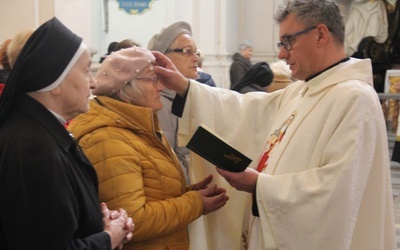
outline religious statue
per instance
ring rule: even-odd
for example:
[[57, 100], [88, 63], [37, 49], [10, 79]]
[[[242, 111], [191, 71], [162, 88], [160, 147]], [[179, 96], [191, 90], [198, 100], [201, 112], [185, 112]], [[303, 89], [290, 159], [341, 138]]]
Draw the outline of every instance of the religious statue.
[[354, 54], [358, 50], [358, 46], [361, 40], [367, 37], [373, 37], [377, 43], [384, 43], [388, 37], [388, 27], [387, 10], [385, 1], [381, 0], [363, 0], [345, 1], [341, 0], [342, 11], [345, 17], [345, 47], [347, 55], [350, 56]]

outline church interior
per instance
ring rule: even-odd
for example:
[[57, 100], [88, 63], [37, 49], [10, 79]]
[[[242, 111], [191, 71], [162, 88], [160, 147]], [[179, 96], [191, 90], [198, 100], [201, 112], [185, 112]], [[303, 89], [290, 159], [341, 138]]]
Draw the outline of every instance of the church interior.
[[[8, 1], [2, 0], [0, 4], [0, 43], [12, 38], [18, 33], [24, 30], [33, 30], [55, 15], [69, 28], [81, 36], [90, 48], [92, 55], [92, 73], [96, 72], [100, 64], [100, 58], [105, 54], [110, 43], [119, 42], [125, 39], [131, 39], [146, 48], [151, 36], [164, 27], [176, 21], [183, 20], [192, 25], [193, 35], [204, 58], [202, 69], [213, 76], [216, 86], [229, 89], [229, 68], [232, 62], [232, 57], [238, 50], [241, 41], [250, 40], [253, 48], [252, 63], [265, 62], [272, 64], [277, 61], [278, 49], [276, 45], [279, 40], [278, 27], [274, 22], [273, 15], [279, 5], [287, 1], [285, 0], [179, 0], [118, 1], [114, 0], [20, 0]], [[400, 116], [400, 95], [393, 87], [400, 80], [400, 2], [396, 0], [337, 0], [344, 15], [346, 27], [345, 44], [347, 55], [356, 58], [371, 58], [373, 70], [374, 87], [380, 98], [387, 126], [390, 157], [398, 135], [400, 140], [400, 127], [398, 123]], [[395, 213], [397, 246], [400, 250], [400, 163], [391, 161], [391, 172]]]

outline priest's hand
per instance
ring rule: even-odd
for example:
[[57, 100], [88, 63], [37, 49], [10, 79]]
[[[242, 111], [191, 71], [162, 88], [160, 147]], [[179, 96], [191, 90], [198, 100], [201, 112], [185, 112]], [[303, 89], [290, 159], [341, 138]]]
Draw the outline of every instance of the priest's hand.
[[238, 190], [247, 192], [252, 193], [254, 192], [259, 172], [251, 168], [246, 168], [245, 171], [236, 173], [237, 172], [232, 172], [224, 170], [217, 168], [217, 172], [221, 175], [227, 180], [229, 184]]
[[154, 70], [162, 84], [167, 88], [176, 91], [182, 98], [185, 94], [189, 86], [189, 80], [180, 73], [175, 66], [171, 60], [162, 53], [155, 51], [151, 51], [156, 58], [156, 66], [154, 66]]

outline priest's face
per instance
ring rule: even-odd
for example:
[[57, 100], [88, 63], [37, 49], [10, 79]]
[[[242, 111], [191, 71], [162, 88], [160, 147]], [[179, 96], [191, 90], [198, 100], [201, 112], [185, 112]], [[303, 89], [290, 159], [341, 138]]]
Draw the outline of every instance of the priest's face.
[[292, 72], [292, 77], [298, 80], [303, 80], [320, 70], [320, 65], [316, 62], [320, 57], [318, 53], [317, 44], [319, 38], [317, 28], [317, 26], [313, 27], [305, 26], [299, 22], [293, 14], [289, 14], [286, 18], [280, 25], [280, 40], [287, 45], [282, 45], [279, 50], [278, 58], [286, 61]]
[[90, 53], [87, 49], [80, 57], [67, 75], [65, 79], [61, 84], [62, 113], [63, 117], [68, 120], [73, 118], [80, 114], [89, 111], [89, 99], [91, 95], [91, 89], [94, 89], [97, 85], [91, 72], [91, 60]]

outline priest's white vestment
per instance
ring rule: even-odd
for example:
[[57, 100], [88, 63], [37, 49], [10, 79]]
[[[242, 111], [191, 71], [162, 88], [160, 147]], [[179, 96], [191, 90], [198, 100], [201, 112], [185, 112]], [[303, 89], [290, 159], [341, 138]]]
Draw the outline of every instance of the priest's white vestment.
[[[220, 88], [213, 88], [191, 81], [182, 118], [179, 127], [179, 141], [185, 145], [199, 124], [204, 124], [253, 160], [251, 167], [255, 167], [267, 141], [293, 114], [294, 116], [281, 142], [276, 146], [271, 154], [267, 168], [258, 177], [256, 189], [256, 202], [261, 217], [253, 217], [248, 209], [251, 199], [249, 194], [235, 190], [215, 171], [215, 167], [193, 153], [190, 170], [191, 178], [195, 183], [211, 173], [215, 174], [215, 182], [228, 189], [230, 199], [225, 207], [195, 222], [190, 229], [191, 249], [240, 249], [243, 244], [242, 236], [249, 234], [245, 241], [248, 249], [338, 249], [395, 249], [395, 232], [389, 156], [385, 123], [379, 99], [373, 87], [371, 63], [369, 59], [361, 60], [353, 58], [325, 71], [307, 82], [301, 81], [295, 82], [283, 90], [271, 93], [251, 92], [244, 95]], [[249, 225], [249, 231], [242, 229], [242, 217]]]

